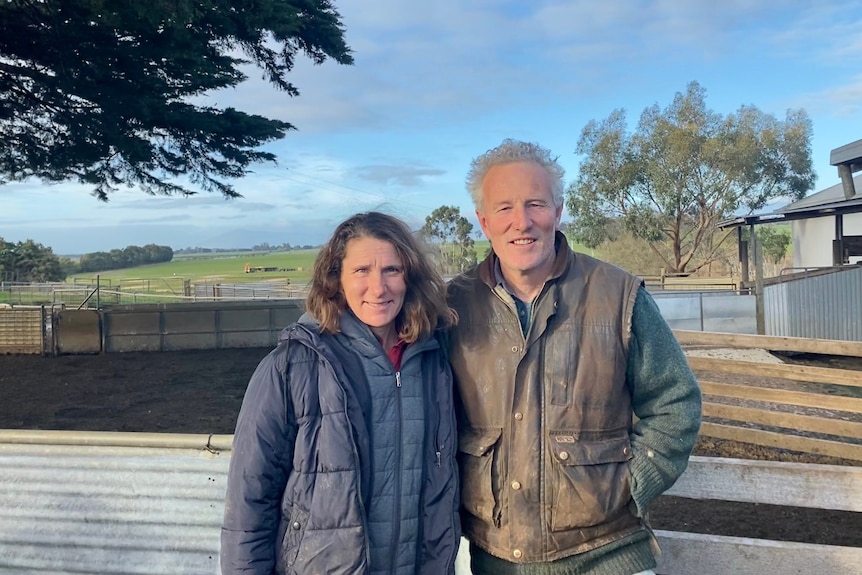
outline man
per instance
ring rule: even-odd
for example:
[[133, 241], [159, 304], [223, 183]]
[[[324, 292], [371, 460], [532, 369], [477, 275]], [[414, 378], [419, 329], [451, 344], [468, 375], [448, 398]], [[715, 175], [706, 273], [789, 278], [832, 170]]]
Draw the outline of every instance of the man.
[[470, 540], [473, 575], [649, 574], [655, 565], [654, 538], [646, 522], [646, 513], [653, 499], [671, 486], [685, 469], [700, 426], [701, 394], [680, 346], [641, 281], [623, 270], [570, 250], [564, 235], [558, 231], [562, 210], [563, 170], [547, 150], [534, 144], [508, 140], [473, 161], [467, 182], [481, 226], [493, 250], [481, 264], [450, 282], [450, 302], [461, 318], [451, 333], [451, 357], [459, 399], [459, 459], [462, 481], [462, 521], [465, 536]]

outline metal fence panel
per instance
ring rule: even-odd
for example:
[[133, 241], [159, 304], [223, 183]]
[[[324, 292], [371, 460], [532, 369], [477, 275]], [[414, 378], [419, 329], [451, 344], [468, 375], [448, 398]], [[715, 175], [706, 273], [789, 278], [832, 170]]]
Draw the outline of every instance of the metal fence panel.
[[0, 309], [0, 354], [42, 354], [44, 348], [43, 308], [36, 308], [20, 309], [12, 308], [10, 309]]
[[203, 450], [183, 449], [53, 445], [0, 444], [0, 574], [46, 573], [137, 574], [159, 573], [218, 574], [219, 529], [222, 519], [229, 453], [216, 454]]
[[299, 318], [304, 310], [304, 302], [300, 300], [283, 300], [279, 301], [252, 301], [146, 304], [110, 307], [103, 310], [104, 352], [149, 351], [167, 351], [274, 346], [282, 329]]
[[677, 330], [707, 331], [750, 334], [756, 334], [755, 295], [739, 295], [732, 292], [710, 292], [688, 291], [672, 292], [666, 291], [652, 293], [662, 315], [672, 329]]
[[853, 267], [825, 275], [797, 279], [769, 286], [764, 289], [765, 330], [767, 335], [853, 341], [862, 341], [862, 267]]

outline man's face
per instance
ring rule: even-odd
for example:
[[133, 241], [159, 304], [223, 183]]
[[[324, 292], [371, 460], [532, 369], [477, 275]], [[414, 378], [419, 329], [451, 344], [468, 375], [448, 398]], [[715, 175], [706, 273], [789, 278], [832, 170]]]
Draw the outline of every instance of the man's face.
[[516, 162], [494, 166], [488, 172], [482, 184], [482, 208], [476, 212], [481, 226], [499, 259], [504, 276], [509, 281], [527, 280], [541, 282], [547, 279], [553, 266], [555, 251], [555, 232], [559, 225], [563, 206], [554, 206], [550, 176], [544, 168], [534, 162]]

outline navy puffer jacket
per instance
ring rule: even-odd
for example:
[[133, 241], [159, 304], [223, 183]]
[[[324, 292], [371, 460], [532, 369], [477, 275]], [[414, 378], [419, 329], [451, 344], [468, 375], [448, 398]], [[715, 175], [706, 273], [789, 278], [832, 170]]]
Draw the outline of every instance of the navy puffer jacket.
[[[319, 573], [367, 575], [369, 567], [367, 511], [371, 448], [363, 412], [367, 407], [367, 390], [356, 377], [362, 370], [361, 360], [305, 319], [283, 330], [278, 346], [259, 365], [249, 383], [237, 423], [228, 479], [220, 558], [222, 574], [284, 574], [307, 575]], [[422, 489], [422, 506], [416, 574], [435, 575], [454, 573], [454, 563], [460, 541], [459, 502], [455, 457], [456, 445], [451, 372], [437, 339], [413, 344], [421, 347], [427, 409]]]

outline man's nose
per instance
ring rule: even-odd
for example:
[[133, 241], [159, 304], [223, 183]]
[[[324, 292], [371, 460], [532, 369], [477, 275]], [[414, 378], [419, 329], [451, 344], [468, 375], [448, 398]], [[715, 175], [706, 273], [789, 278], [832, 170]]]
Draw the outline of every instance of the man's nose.
[[516, 206], [513, 210], [513, 226], [518, 230], [524, 230], [530, 228], [531, 222], [528, 212], [524, 206]]

